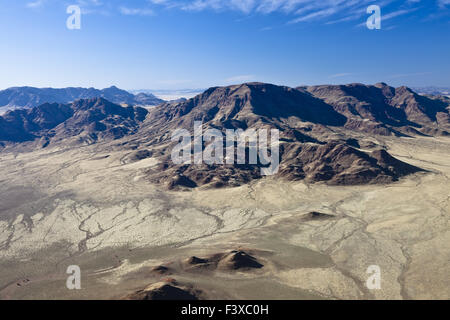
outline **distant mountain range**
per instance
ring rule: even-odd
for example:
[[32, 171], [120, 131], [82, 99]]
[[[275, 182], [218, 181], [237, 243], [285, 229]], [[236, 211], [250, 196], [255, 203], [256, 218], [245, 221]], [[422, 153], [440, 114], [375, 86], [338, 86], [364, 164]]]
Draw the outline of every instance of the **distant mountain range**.
[[57, 103], [66, 104], [81, 99], [103, 98], [117, 104], [142, 105], [150, 105], [154, 106], [166, 102], [150, 93], [139, 93], [135, 95], [119, 88], [113, 86], [100, 90], [93, 88], [76, 88], [72, 87], [59, 89], [49, 88], [19, 87], [14, 87], [0, 91], [0, 108], [31, 108], [36, 107], [45, 103]]
[[182, 128], [192, 131], [194, 121], [203, 121], [204, 129], [213, 128], [224, 132], [228, 129], [248, 129], [275, 128], [280, 131], [280, 151], [281, 163], [278, 175], [286, 179], [337, 184], [389, 183], [420, 169], [395, 159], [371, 137], [384, 136], [450, 136], [450, 99], [442, 96], [423, 96], [406, 87], [393, 88], [384, 83], [373, 85], [356, 84], [315, 86], [292, 88], [261, 83], [248, 83], [233, 86], [211, 88], [189, 100], [162, 104], [149, 110], [138, 107], [122, 107], [103, 98], [84, 99], [68, 104], [48, 103], [29, 109], [9, 111], [0, 118], [0, 148], [21, 148], [26, 150], [57, 145], [62, 141], [64, 148], [70, 143], [93, 144], [99, 141], [113, 141], [121, 139], [116, 148], [128, 146], [137, 152], [129, 161], [138, 161], [144, 157], [156, 157], [159, 163], [158, 168], [147, 172], [149, 180], [173, 188], [193, 187], [206, 185], [215, 187], [239, 185], [260, 177], [260, 165], [176, 165], [169, 158], [174, 145], [170, 134], [176, 129]]
[[0, 141], [23, 142], [37, 140], [41, 142], [42, 146], [46, 146], [51, 139], [54, 142], [78, 136], [83, 134], [83, 141], [90, 143], [94, 142], [100, 139], [116, 139], [136, 133], [138, 126], [145, 118], [148, 112], [145, 108], [137, 107], [123, 107], [102, 98], [91, 98], [78, 100], [70, 104], [46, 103], [37, 107], [9, 111], [0, 118]]

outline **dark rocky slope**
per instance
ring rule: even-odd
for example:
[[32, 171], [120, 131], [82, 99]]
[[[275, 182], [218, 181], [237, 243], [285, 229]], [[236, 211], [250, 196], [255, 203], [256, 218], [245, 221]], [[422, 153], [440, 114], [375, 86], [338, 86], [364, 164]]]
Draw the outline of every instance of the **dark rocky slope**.
[[[330, 140], [326, 133], [334, 128], [353, 131], [349, 123], [353, 118], [350, 106], [340, 108], [313, 95], [307, 89], [295, 89], [259, 83], [249, 83], [230, 87], [211, 88], [201, 95], [182, 103], [161, 105], [150, 112], [140, 133], [146, 137], [147, 146], [167, 145], [167, 150], [172, 150], [174, 144], [170, 142], [171, 132], [178, 128], [184, 128], [193, 132], [194, 121], [202, 121], [204, 130], [213, 128], [225, 133], [226, 129], [280, 129], [280, 153], [281, 161], [280, 170], [277, 175], [290, 180], [304, 180], [310, 182], [325, 182], [331, 184], [345, 184], [386, 183], [395, 181], [405, 175], [421, 170], [395, 159], [383, 150], [367, 153], [358, 149], [358, 142], [351, 139]], [[149, 180], [166, 185], [169, 189], [190, 188], [205, 185], [215, 187], [240, 185], [261, 177], [260, 169], [261, 165], [174, 165], [170, 158], [170, 152], [162, 152], [159, 167], [148, 171]], [[402, 119], [403, 112], [385, 103], [378, 107], [360, 101], [359, 112], [360, 118], [367, 117], [373, 119], [374, 123], [380, 121], [383, 131], [369, 130], [369, 134], [388, 134], [391, 126]], [[372, 97], [371, 91], [380, 91], [381, 89], [367, 87], [357, 94], [360, 98], [373, 99], [373, 104], [382, 102], [381, 96], [379, 101]], [[405, 114], [404, 121], [409, 122]]]
[[132, 149], [129, 155], [122, 159], [123, 163], [132, 163], [151, 157], [157, 158], [158, 165], [146, 171], [148, 180], [165, 186], [170, 189], [194, 188], [205, 185], [211, 187], [236, 186], [261, 178], [262, 161], [254, 165], [244, 164], [223, 165], [219, 164], [174, 164], [171, 158], [171, 152], [176, 143], [171, 140], [172, 133], [177, 129], [185, 129], [193, 134], [195, 120], [203, 122], [203, 131], [214, 128], [224, 134], [227, 129], [243, 130], [278, 129], [280, 134], [279, 149], [281, 163], [277, 176], [285, 179], [343, 185], [393, 182], [404, 176], [421, 170], [394, 158], [384, 149], [370, 141], [354, 139], [355, 134], [367, 137], [378, 135], [445, 135], [449, 126], [450, 102], [441, 97], [433, 98], [418, 95], [406, 87], [393, 88], [381, 83], [374, 86], [361, 85], [301, 87], [296, 89], [260, 83], [248, 83], [240, 85], [210, 88], [202, 94], [186, 101], [163, 104], [149, 111], [138, 107], [123, 107], [101, 98], [82, 100], [69, 104], [45, 104], [29, 110], [10, 111], [0, 118], [0, 145], [40, 140], [39, 147], [66, 142], [70, 139], [72, 143], [90, 143], [122, 139], [115, 147]]
[[381, 82], [373, 86], [360, 84], [338, 85], [328, 85], [305, 87], [298, 87], [299, 90], [306, 91], [330, 105], [338, 112], [346, 116], [348, 120], [344, 127], [352, 130], [356, 130], [368, 133], [386, 135], [412, 135], [416, 134], [435, 135], [449, 135], [450, 127], [450, 100], [444, 97], [429, 97], [420, 95], [405, 87], [393, 88]]
[[93, 141], [100, 139], [117, 139], [137, 132], [138, 126], [145, 118], [147, 114], [147, 110], [139, 107], [122, 107], [112, 103], [102, 98], [95, 98], [86, 100], [79, 100], [71, 104], [45, 104], [35, 108], [10, 111], [0, 118], [0, 141], [13, 143], [31, 141], [38, 139], [43, 139], [54, 142], [63, 140], [77, 136], [81, 138], [88, 138]]

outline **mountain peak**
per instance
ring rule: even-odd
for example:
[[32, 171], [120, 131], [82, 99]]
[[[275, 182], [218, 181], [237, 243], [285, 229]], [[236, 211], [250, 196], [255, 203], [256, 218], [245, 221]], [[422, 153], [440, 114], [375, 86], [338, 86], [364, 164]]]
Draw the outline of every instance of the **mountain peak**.
[[102, 89], [101, 91], [103, 92], [107, 91], [111, 91], [126, 92], [127, 94], [131, 94], [130, 93], [122, 89], [121, 89], [114, 85], [111, 86], [107, 88]]
[[415, 94], [415, 92], [413, 90], [406, 86], [401, 86], [395, 89], [397, 94], [404, 94], [406, 93], [409, 94]]

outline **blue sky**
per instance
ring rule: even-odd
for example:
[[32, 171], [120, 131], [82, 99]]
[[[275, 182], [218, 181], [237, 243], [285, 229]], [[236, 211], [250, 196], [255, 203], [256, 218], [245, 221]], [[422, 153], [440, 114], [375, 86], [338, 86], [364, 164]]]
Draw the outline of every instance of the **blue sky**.
[[[260, 81], [291, 86], [311, 84], [363, 82], [367, 83], [386, 82], [392, 85], [425, 86], [450, 86], [450, 0], [382, 0], [378, 1], [352, 0], [83, 0], [0, 0], [0, 89], [26, 85], [42, 87], [89, 86], [101, 88], [114, 85], [127, 89], [166, 89], [199, 88], [251, 81]], [[365, 25], [368, 16], [366, 9], [371, 4], [380, 5], [382, 14], [382, 30], [369, 30]], [[79, 5], [82, 9], [81, 30], [68, 30], [66, 7], [73, 4]]]

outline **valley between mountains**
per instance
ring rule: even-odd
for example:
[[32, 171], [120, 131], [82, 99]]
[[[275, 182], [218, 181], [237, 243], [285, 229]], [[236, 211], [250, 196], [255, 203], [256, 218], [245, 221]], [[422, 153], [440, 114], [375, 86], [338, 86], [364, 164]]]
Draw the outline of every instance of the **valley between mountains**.
[[[420, 95], [405, 87], [393, 88], [385, 84], [370, 86], [360, 84], [290, 88], [258, 83], [212, 88], [191, 99], [145, 109], [133, 105], [119, 106], [101, 97], [78, 100], [72, 103], [47, 103], [33, 108], [9, 111], [0, 118], [0, 299], [158, 299], [162, 298], [219, 299], [450, 299], [450, 208], [450, 101], [447, 97]], [[203, 121], [203, 128], [230, 129], [275, 128], [280, 131], [280, 172], [273, 176], [260, 176], [258, 166], [176, 165], [170, 162], [171, 133], [175, 128], [193, 129], [193, 121]], [[68, 290], [66, 268], [71, 265], [80, 265], [82, 290]], [[367, 267], [377, 264], [381, 270], [381, 290], [370, 290], [366, 287]]]

